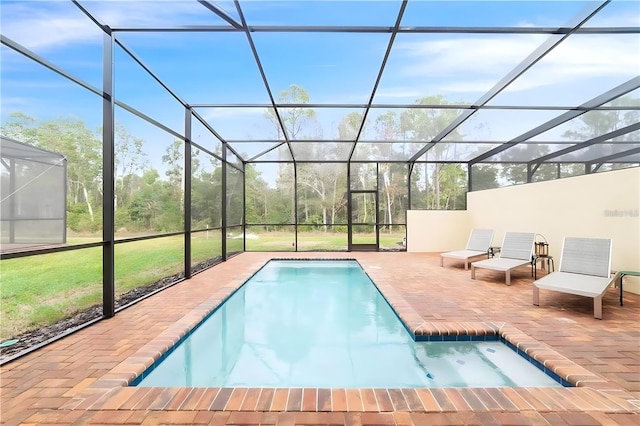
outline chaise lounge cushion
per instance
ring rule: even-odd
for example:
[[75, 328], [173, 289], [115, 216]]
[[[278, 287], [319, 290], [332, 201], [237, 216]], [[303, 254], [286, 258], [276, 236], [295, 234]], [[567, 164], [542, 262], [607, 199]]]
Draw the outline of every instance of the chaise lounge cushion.
[[498, 271], [507, 271], [526, 264], [526, 265], [530, 264], [530, 260], [526, 261], [519, 259], [497, 258], [490, 259], [480, 261], [473, 262], [473, 267], [478, 268], [486, 268]]
[[440, 255], [443, 257], [458, 259], [462, 259], [465, 260], [474, 257], [483, 255], [487, 255], [487, 251], [465, 250], [459, 250], [443, 253]]
[[534, 282], [533, 293], [533, 305], [539, 305], [539, 289], [548, 290], [594, 298], [594, 316], [597, 320], [602, 318], [602, 297], [610, 285], [614, 283], [616, 279], [611, 277], [611, 263], [612, 243], [611, 239], [589, 238], [565, 237], [563, 244], [559, 271], [550, 274]]
[[441, 253], [440, 262], [440, 266], [443, 266], [443, 258], [450, 258], [464, 260], [465, 262], [465, 269], [468, 269], [468, 263], [470, 259], [484, 255], [487, 255], [493, 239], [494, 230], [490, 229], [474, 229], [471, 233], [465, 249]]
[[499, 257], [473, 262], [471, 265], [471, 278], [475, 280], [475, 269], [479, 268], [489, 269], [506, 272], [506, 284], [510, 286], [510, 271], [521, 266], [530, 264], [533, 252], [533, 248], [535, 237], [535, 233], [506, 232], [504, 238]]
[[534, 282], [536, 287], [543, 289], [562, 292], [577, 295], [588, 297], [596, 297], [601, 296], [614, 281], [614, 280], [608, 277], [604, 277], [563, 272], [554, 272]]

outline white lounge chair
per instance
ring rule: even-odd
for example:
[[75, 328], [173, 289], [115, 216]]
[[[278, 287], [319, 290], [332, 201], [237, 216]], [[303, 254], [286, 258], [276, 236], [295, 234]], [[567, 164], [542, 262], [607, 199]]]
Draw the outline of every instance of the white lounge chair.
[[470, 259], [478, 256], [487, 255], [493, 239], [494, 234], [494, 230], [490, 229], [474, 229], [471, 233], [467, 244], [465, 250], [460, 250], [441, 253], [440, 261], [440, 265], [442, 268], [444, 257], [461, 260], [464, 260], [465, 270], [468, 269]]
[[530, 265], [534, 247], [535, 233], [528, 233], [506, 232], [504, 238], [499, 257], [473, 262], [471, 265], [471, 278], [475, 280], [475, 269], [480, 268], [491, 269], [506, 272], [506, 284], [510, 286], [510, 276], [511, 270], [524, 265]]
[[610, 285], [616, 281], [617, 276], [611, 277], [611, 263], [612, 243], [611, 239], [564, 237], [559, 270], [548, 275], [534, 282], [533, 293], [533, 305], [539, 305], [539, 289], [544, 289], [594, 298], [594, 318], [602, 320], [602, 297]]

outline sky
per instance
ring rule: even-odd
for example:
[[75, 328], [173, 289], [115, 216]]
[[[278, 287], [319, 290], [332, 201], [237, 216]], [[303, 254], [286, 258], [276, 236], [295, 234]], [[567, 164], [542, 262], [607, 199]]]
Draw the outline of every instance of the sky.
[[[425, 96], [442, 95], [451, 103], [473, 103], [543, 44], [560, 37], [523, 34], [398, 34], [372, 102], [383, 104], [410, 104]], [[188, 104], [234, 103], [241, 104], [269, 104], [269, 96], [244, 33], [150, 33], [128, 32], [116, 34], [118, 39], [132, 51], [170, 88]], [[306, 89], [312, 103], [367, 104], [389, 41], [389, 34], [251, 33], [275, 99], [293, 83]], [[640, 38], [638, 34], [613, 35], [572, 35], [492, 100], [488, 105], [577, 106], [639, 74]], [[102, 88], [102, 32], [69, 1], [34, 1], [0, 1], [1, 33], [92, 86]], [[20, 111], [41, 120], [74, 115], [85, 121], [90, 129], [101, 127], [101, 98], [3, 46], [0, 65], [0, 114], [3, 124], [11, 112]], [[586, 1], [439, 1], [410, 0], [400, 26], [481, 26], [554, 27], [572, 25], [600, 2]], [[337, 25], [394, 26], [401, 1], [240, 1], [248, 25]], [[192, 25], [228, 25], [195, 1], [80, 1], [97, 19], [114, 27], [152, 27]], [[116, 47], [114, 66], [117, 98], [181, 134], [184, 124], [183, 108], [138, 66], [120, 47]], [[461, 128], [466, 140], [507, 141], [563, 112], [488, 110], [479, 112]], [[196, 110], [226, 139], [277, 139], [273, 124], [265, 119], [265, 108], [202, 108]], [[640, 26], [640, 1], [615, 0], [584, 26]], [[168, 146], [175, 137], [118, 108], [115, 117], [135, 135], [149, 141], [145, 146], [150, 155], [159, 158], [158, 147]], [[344, 115], [361, 109], [317, 109], [317, 123], [306, 130], [307, 137], [337, 138], [337, 126]], [[214, 2], [239, 21], [233, 2]], [[267, 146], [241, 145], [250, 157]], [[374, 125], [367, 125], [365, 139], [376, 139]], [[377, 109], [368, 114], [371, 122], [388, 110]], [[553, 140], [561, 135], [552, 133], [545, 135]]]

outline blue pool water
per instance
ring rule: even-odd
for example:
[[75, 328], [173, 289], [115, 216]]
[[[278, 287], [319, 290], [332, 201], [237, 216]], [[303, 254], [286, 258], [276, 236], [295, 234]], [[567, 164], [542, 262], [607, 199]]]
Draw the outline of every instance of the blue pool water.
[[451, 387], [559, 386], [561, 385], [499, 341], [469, 342], [415, 342], [402, 323], [356, 261], [292, 261], [286, 260], [269, 262], [159, 363], [143, 375], [137, 386], [240, 387]]

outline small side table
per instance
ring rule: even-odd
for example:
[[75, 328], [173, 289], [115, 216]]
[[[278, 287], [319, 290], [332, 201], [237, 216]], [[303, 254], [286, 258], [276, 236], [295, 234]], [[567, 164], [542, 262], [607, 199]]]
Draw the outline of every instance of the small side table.
[[636, 271], [612, 271], [612, 274], [616, 274], [615, 275], [614, 279], [616, 280], [615, 286], [619, 288], [620, 306], [623, 306], [623, 280], [624, 276], [628, 275], [633, 276], [640, 277], [640, 272]]
[[537, 255], [533, 255], [531, 263], [532, 269], [532, 275], [534, 278], [534, 280], [537, 279], [537, 263], [540, 262], [542, 263], [542, 268], [544, 271], [545, 263], [546, 261], [546, 267], [547, 273], [555, 271], [555, 266], [553, 256], [547, 255], [543, 256]]

